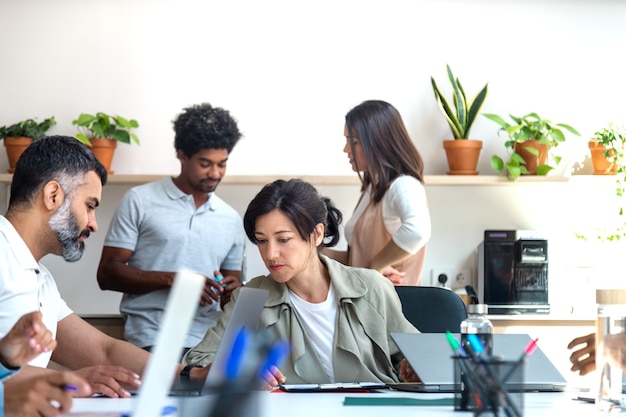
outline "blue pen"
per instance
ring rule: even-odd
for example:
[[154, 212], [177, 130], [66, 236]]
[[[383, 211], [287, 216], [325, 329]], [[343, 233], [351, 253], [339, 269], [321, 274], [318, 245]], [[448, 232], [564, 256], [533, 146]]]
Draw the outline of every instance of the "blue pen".
[[76, 385], [66, 384], [64, 385], [62, 385], [62, 389], [69, 391], [78, 392], [78, 388]]

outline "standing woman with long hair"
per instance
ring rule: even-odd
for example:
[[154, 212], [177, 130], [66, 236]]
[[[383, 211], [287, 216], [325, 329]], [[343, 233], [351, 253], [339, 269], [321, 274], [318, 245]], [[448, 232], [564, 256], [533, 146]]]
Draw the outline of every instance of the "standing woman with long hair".
[[361, 179], [361, 195], [353, 215], [345, 226], [345, 233], [348, 244], [347, 252], [326, 249], [324, 253], [350, 266], [366, 267], [377, 270], [397, 285], [420, 285], [427, 244], [431, 234], [430, 216], [423, 181], [423, 159], [411, 140], [399, 112], [390, 103], [371, 99], [360, 104], [348, 112], [345, 118], [344, 135], [346, 139], [345, 149], [353, 169]]

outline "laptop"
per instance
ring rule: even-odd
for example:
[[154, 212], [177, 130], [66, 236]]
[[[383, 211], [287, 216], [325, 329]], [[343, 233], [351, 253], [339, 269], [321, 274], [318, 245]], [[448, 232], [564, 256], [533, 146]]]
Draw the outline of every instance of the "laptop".
[[[193, 393], [188, 397], [172, 396], [171, 388], [175, 378], [175, 370], [179, 364], [178, 359], [193, 318], [206, 279], [203, 275], [182, 269], [177, 275], [169, 295], [162, 324], [144, 374], [142, 383], [135, 397], [125, 399], [95, 398], [89, 403], [92, 408], [73, 407], [70, 413], [62, 414], [67, 416], [78, 415], [85, 417], [151, 417], [163, 415], [172, 410], [180, 415], [203, 415], [211, 408], [214, 397], [210, 390], [206, 391], [207, 384], [198, 387], [198, 393]], [[259, 289], [242, 287], [217, 353], [209, 374], [212, 380], [219, 381], [223, 378], [224, 363], [227, 362], [235, 335], [242, 325], [256, 328], [269, 291]]]
[[208, 373], [206, 380], [202, 382], [192, 382], [184, 384], [177, 381], [172, 387], [169, 395], [180, 396], [185, 396], [202, 395], [206, 393], [210, 393], [211, 388], [220, 385], [226, 378], [226, 366], [232, 350], [235, 338], [240, 329], [244, 327], [250, 330], [256, 330], [269, 293], [269, 291], [261, 289], [245, 287], [240, 287], [238, 296], [226, 326], [215, 356]]
[[[392, 389], [421, 392], [454, 392], [459, 390], [458, 383], [455, 387], [454, 376], [453, 352], [444, 333], [392, 333], [391, 337], [422, 381], [422, 383], [407, 383], [389, 384]], [[567, 381], [541, 349], [538, 345], [534, 352], [526, 358], [524, 369], [524, 380], [519, 387], [511, 387], [515, 390], [526, 391], [543, 391], [547, 392], [562, 391], [566, 388]], [[493, 334], [493, 354], [507, 360], [518, 360], [531, 339], [528, 334]], [[460, 334], [455, 334], [456, 341], [460, 341]]]
[[98, 416], [116, 417], [121, 416], [144, 417], [152, 417], [161, 415], [164, 410], [176, 408], [177, 405], [168, 399], [168, 394], [175, 375], [179, 355], [192, 321], [206, 278], [201, 274], [187, 270], [182, 270], [177, 273], [169, 294], [161, 327], [151, 354], [146, 366], [141, 385], [135, 397], [123, 399], [97, 398], [94, 404], [97, 410], [106, 410], [108, 411], [83, 410], [74, 406], [71, 412], [63, 415]]

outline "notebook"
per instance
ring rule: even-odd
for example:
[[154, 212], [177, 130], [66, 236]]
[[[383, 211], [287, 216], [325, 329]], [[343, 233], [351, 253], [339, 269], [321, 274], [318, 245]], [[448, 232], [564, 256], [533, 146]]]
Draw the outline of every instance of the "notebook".
[[206, 379], [203, 383], [197, 383], [182, 384], [178, 382], [172, 386], [170, 394], [180, 396], [201, 395], [205, 393], [210, 393], [211, 388], [222, 383], [225, 379], [225, 370], [233, 345], [237, 333], [243, 327], [253, 330], [257, 329], [258, 325], [269, 291], [260, 289], [243, 286], [239, 290], [238, 296], [226, 326], [215, 356]]
[[[444, 334], [440, 333], [392, 333], [391, 336], [396, 344], [420, 378], [423, 383], [408, 383], [390, 384], [393, 389], [422, 392], [453, 392], [459, 388], [454, 385], [454, 375], [453, 352]], [[534, 352], [526, 358], [524, 370], [524, 380], [521, 386], [511, 387], [511, 389], [526, 391], [563, 391], [566, 387], [567, 381], [541, 349], [538, 345]], [[531, 340], [530, 336], [526, 334], [493, 334], [493, 354], [507, 360], [517, 360]], [[460, 334], [455, 334], [456, 341], [460, 341]]]

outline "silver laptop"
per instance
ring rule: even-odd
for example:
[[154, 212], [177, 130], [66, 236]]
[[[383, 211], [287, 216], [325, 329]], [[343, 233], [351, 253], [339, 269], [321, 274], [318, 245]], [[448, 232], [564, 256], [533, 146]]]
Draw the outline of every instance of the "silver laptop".
[[211, 388], [216, 386], [223, 382], [226, 378], [225, 373], [227, 363], [230, 356], [235, 338], [240, 329], [244, 327], [250, 330], [256, 330], [266, 301], [270, 291], [254, 288], [244, 286], [240, 288], [238, 296], [226, 326], [215, 356], [206, 379], [204, 382], [192, 382], [185, 384], [177, 382], [173, 385], [170, 394], [177, 396], [190, 396], [207, 394], [211, 394]]
[[[92, 403], [93, 409], [85, 410], [75, 407], [66, 415], [118, 417], [116, 416], [148, 417], [159, 416], [167, 408], [178, 408], [178, 404], [167, 397], [174, 378], [179, 356], [196, 310], [206, 278], [200, 274], [186, 270], [182, 270], [177, 273], [169, 294], [161, 327], [157, 336], [156, 342], [146, 366], [141, 385], [136, 396], [125, 399], [94, 398]], [[95, 411], [107, 408], [107, 412]]]
[[[423, 383], [406, 383], [392, 384], [392, 388], [409, 391], [426, 392], [454, 392], [460, 389], [454, 382], [454, 366], [452, 357], [454, 353], [443, 333], [392, 333], [391, 336], [396, 344], [420, 378]], [[541, 349], [538, 345], [534, 352], [526, 358], [524, 369], [524, 382], [519, 386], [509, 387], [514, 390], [529, 391], [563, 391], [566, 387], [567, 381]], [[526, 334], [493, 334], [493, 354], [507, 360], [518, 360], [531, 339], [530, 336]], [[460, 334], [455, 334], [456, 341], [460, 341]]]

